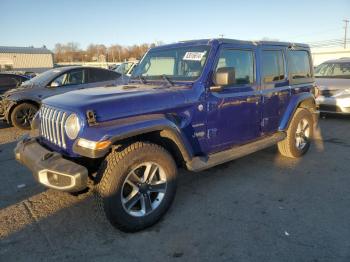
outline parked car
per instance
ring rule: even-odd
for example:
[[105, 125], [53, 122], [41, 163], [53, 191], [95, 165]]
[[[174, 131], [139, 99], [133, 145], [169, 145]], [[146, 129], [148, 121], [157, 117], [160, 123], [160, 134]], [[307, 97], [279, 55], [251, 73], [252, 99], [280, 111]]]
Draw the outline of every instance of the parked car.
[[341, 58], [343, 59], [331, 60], [327, 61], [318, 66], [315, 71], [316, 83], [320, 91], [316, 101], [319, 108], [320, 112], [328, 113], [345, 114], [350, 114], [350, 58]]
[[30, 77], [29, 76], [13, 73], [0, 73], [0, 95], [9, 90], [15, 88], [19, 86], [24, 82], [30, 79]]
[[115, 71], [121, 74], [129, 77], [131, 76], [133, 71], [137, 65], [138, 63], [138, 61], [128, 61], [130, 62], [126, 62], [122, 63], [115, 68]]
[[0, 104], [0, 117], [6, 121], [21, 129], [30, 129], [30, 122], [39, 108], [42, 100], [48, 97], [78, 89], [82, 89], [103, 86], [115, 85], [123, 83], [124, 80], [120, 79], [120, 74], [114, 71], [100, 68], [76, 66], [71, 66], [69, 67], [62, 67], [49, 70], [25, 82], [18, 88], [7, 91], [2, 97]]
[[276, 42], [257, 42], [221, 39], [190, 41], [156, 47], [147, 52], [134, 72], [128, 85], [75, 91], [45, 99], [39, 112], [33, 121], [33, 128], [39, 129], [39, 138], [26, 137], [18, 143], [15, 152], [16, 159], [31, 170], [38, 181], [47, 187], [70, 192], [77, 192], [87, 187], [88, 175], [97, 172], [96, 176], [91, 176], [96, 186], [95, 192], [105, 213], [111, 224], [124, 231], [138, 231], [154, 224], [166, 213], [176, 195], [177, 167], [184, 167], [192, 171], [200, 171], [277, 144], [281, 155], [293, 158], [301, 157], [309, 148], [317, 115], [314, 94], [315, 85], [310, 50], [307, 45]]

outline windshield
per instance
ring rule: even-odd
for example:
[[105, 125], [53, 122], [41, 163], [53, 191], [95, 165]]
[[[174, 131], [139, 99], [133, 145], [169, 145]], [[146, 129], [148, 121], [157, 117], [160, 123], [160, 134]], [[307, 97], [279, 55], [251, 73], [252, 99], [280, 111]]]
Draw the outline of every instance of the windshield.
[[121, 74], [125, 74], [124, 75], [128, 73], [130, 69], [133, 65], [133, 62], [125, 62], [127, 63], [123, 63], [118, 66], [115, 70], [117, 72]]
[[315, 70], [315, 77], [320, 78], [339, 78], [350, 79], [350, 62], [346, 63], [346, 62], [342, 63], [324, 63], [318, 66]]
[[36, 84], [48, 82], [54, 77], [59, 74], [63, 70], [55, 68], [44, 72], [35, 77], [30, 79], [30, 80], [24, 82], [23, 85], [32, 84]]
[[194, 81], [201, 75], [203, 68], [207, 59], [210, 47], [208, 46], [192, 46], [188, 47], [171, 48], [162, 50], [150, 50], [142, 60], [133, 73], [131, 78], [142, 78], [146, 80], [155, 80], [164, 79], [164, 76], [172, 81]]

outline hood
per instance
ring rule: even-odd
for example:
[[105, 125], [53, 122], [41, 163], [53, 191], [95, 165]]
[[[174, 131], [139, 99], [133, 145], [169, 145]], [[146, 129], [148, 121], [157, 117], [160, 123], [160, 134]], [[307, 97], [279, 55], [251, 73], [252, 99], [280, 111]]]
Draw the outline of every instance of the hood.
[[315, 82], [317, 86], [320, 91], [320, 95], [326, 97], [334, 97], [346, 95], [350, 95], [350, 79], [327, 78], [326, 78], [316, 78]]
[[16, 88], [11, 89], [7, 91], [3, 94], [3, 96], [7, 97], [11, 95], [21, 93], [28, 90], [28, 89], [37, 88], [41, 86], [37, 84], [24, 84], [23, 82], [23, 84]]
[[320, 90], [339, 90], [346, 89], [350, 88], [350, 79], [329, 78], [316, 78], [315, 82]]
[[180, 90], [186, 86], [175, 86], [167, 87], [160, 85], [150, 85], [131, 84], [127, 85], [106, 87], [101, 87], [82, 90], [71, 91], [64, 94], [51, 97], [43, 100], [43, 103], [60, 109], [78, 113], [82, 116], [85, 116], [87, 110], [94, 110], [98, 122], [102, 122], [130, 116], [139, 115], [149, 113], [155, 113], [158, 111], [163, 111], [169, 108], [173, 108], [184, 103], [185, 98], [183, 94]]

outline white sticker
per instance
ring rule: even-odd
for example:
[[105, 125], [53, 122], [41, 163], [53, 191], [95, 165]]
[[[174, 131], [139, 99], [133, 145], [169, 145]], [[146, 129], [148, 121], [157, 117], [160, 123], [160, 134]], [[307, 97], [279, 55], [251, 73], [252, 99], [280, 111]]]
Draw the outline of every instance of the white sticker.
[[201, 61], [206, 52], [186, 52], [186, 53], [183, 58], [183, 60], [196, 61]]

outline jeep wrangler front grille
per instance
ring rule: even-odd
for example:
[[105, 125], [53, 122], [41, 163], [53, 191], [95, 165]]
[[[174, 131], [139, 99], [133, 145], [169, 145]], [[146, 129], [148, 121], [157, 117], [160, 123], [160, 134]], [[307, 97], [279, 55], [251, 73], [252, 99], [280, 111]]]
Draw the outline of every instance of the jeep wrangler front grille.
[[40, 109], [40, 135], [44, 138], [50, 142], [55, 144], [61, 147], [66, 148], [66, 144], [64, 127], [65, 121], [67, 117], [67, 113], [45, 105], [42, 105]]

